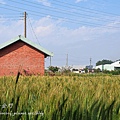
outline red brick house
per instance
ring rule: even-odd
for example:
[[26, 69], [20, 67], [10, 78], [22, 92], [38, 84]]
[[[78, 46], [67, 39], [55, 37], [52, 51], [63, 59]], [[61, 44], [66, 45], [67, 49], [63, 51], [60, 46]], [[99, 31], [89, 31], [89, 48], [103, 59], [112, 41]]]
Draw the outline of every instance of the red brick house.
[[44, 75], [44, 66], [45, 64], [44, 59], [48, 56], [53, 56], [53, 53], [50, 52], [39, 45], [34, 43], [26, 38], [22, 36], [19, 35], [18, 37], [7, 42], [1, 45], [0, 46], [0, 76], [5, 76], [5, 75], [9, 76], [12, 75], [16, 75], [18, 72], [19, 71], [23, 74], [27, 72], [29, 72], [31, 74], [37, 74]]

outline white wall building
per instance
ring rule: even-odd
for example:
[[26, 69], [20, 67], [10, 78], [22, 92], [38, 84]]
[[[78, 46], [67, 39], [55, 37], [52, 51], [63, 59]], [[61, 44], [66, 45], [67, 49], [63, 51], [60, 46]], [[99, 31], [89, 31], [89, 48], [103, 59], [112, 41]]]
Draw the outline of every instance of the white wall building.
[[113, 70], [120, 70], [120, 61], [117, 61], [111, 64], [99, 65], [94, 68], [97, 69], [99, 68], [101, 71], [106, 70], [112, 71]]
[[84, 66], [80, 65], [72, 65], [71, 70], [73, 73], [85, 73], [84, 68], [86, 67], [83, 65]]

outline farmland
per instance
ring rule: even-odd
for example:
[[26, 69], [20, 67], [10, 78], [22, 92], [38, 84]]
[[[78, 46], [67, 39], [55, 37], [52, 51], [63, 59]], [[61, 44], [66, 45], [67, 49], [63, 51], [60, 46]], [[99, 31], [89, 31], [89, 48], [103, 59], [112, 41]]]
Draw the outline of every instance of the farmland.
[[20, 76], [19, 79], [15, 77], [1, 77], [0, 80], [0, 86], [1, 84], [0, 91], [0, 114], [1, 120], [15, 120], [19, 119], [24, 120], [32, 120], [36, 119], [41, 120], [120, 120], [120, 91], [119, 93], [120, 87], [120, 76], [106, 75], [82, 75], [78, 76], [25, 76]]

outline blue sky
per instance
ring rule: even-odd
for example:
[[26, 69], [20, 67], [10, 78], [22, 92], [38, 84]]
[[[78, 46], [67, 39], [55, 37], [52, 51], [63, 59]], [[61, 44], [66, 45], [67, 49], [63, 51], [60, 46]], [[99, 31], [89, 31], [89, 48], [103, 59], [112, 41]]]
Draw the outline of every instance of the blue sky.
[[[120, 39], [120, 0], [114, 0], [116, 1], [110, 0], [67, 0], [63, 1], [59, 0], [18, 0], [20, 1], [12, 0], [0, 0], [0, 44], [15, 37], [19, 35], [24, 35], [24, 11], [28, 12], [27, 13], [27, 38], [40, 45], [45, 48], [54, 53], [54, 55], [52, 58], [52, 66], [62, 66], [66, 65], [66, 58], [68, 53], [68, 65], [90, 65], [90, 58], [92, 58], [92, 63], [94, 66], [96, 62], [103, 59], [107, 59], [115, 61], [115, 60], [120, 59], [120, 53], [119, 49]], [[46, 58], [45, 62], [47, 67], [50, 63], [50, 59]]]

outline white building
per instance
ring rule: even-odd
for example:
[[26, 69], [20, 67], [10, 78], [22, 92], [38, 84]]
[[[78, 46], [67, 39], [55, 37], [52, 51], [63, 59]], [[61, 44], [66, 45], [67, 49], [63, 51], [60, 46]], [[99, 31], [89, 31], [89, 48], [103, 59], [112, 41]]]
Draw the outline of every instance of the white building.
[[73, 73], [85, 73], [84, 69], [85, 67], [85, 65], [81, 66], [83, 65], [72, 65], [71, 70]]
[[94, 68], [96, 69], [100, 69], [101, 71], [106, 70], [112, 71], [113, 70], [120, 70], [120, 61], [117, 61], [111, 64], [99, 65]]

